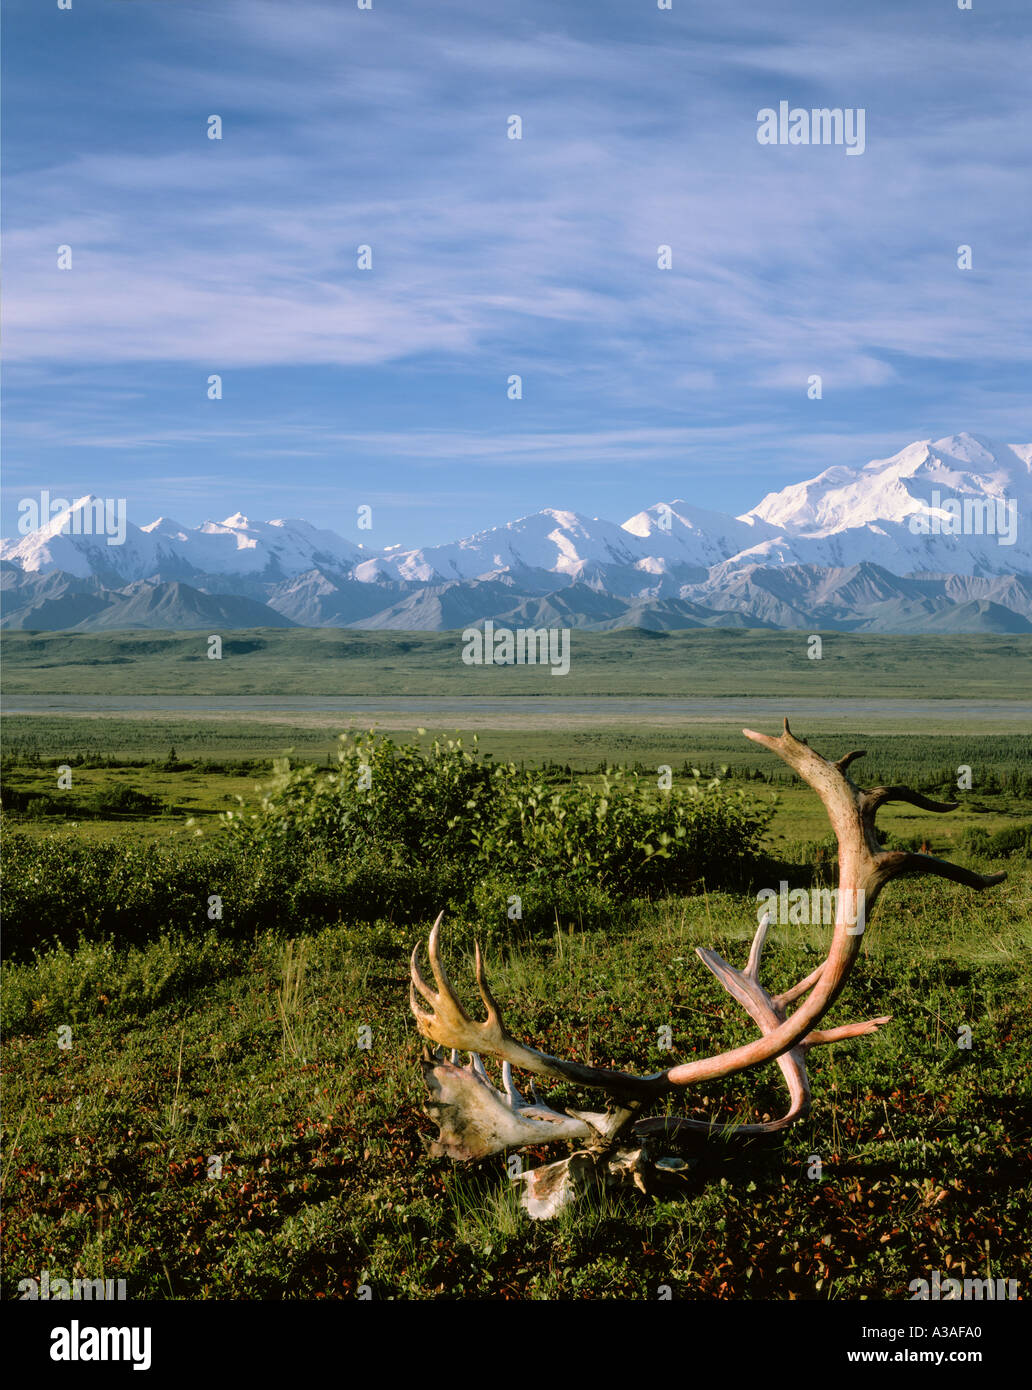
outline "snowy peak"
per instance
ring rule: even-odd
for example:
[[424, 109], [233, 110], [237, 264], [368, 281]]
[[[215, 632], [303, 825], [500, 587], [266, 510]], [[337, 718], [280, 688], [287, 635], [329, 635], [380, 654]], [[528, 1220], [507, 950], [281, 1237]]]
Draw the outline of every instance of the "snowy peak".
[[142, 531], [156, 537], [163, 537], [184, 542], [188, 539], [189, 527], [171, 518], [161, 517], [141, 527]]
[[47, 540], [62, 534], [76, 534], [91, 533], [95, 519], [99, 517], [100, 525], [96, 528], [102, 531], [105, 518], [105, 501], [92, 494], [87, 494], [80, 498], [59, 506], [52, 504], [55, 508], [49, 520], [43, 521], [38, 530], [40, 537]]
[[614, 523], [562, 509], [546, 509], [505, 524], [485, 530], [454, 543], [412, 551], [392, 551], [356, 567], [356, 577], [384, 575], [427, 582], [433, 579], [474, 579], [499, 571], [547, 571], [576, 579], [584, 568], [596, 564], [633, 565], [641, 555], [632, 538]]
[[24, 573], [64, 572], [78, 578], [96, 577], [113, 587], [144, 580], [218, 588], [274, 585], [323, 571], [357, 584], [438, 584], [510, 577], [528, 593], [545, 594], [566, 583], [628, 596], [679, 597], [678, 587], [728, 577], [741, 568], [801, 566], [841, 569], [870, 563], [897, 575], [928, 573], [976, 576], [1032, 573], [1032, 445], [1000, 445], [979, 436], [963, 433], [910, 443], [894, 455], [854, 467], [837, 465], [765, 497], [755, 508], [738, 516], [701, 508], [683, 499], [655, 503], [619, 524], [564, 508], [547, 508], [449, 543], [416, 549], [393, 546], [373, 551], [299, 518], [258, 521], [240, 511], [193, 528], [163, 516], [141, 528], [127, 521], [123, 510], [89, 494], [72, 502], [42, 494], [36, 519], [17, 538], [0, 543], [0, 556]]
[[753, 516], [740, 518], [694, 506], [678, 498], [671, 503], [658, 503], [625, 521], [622, 529], [639, 539], [647, 553], [638, 562], [638, 567], [650, 573], [668, 573], [680, 566], [707, 567], [721, 562], [761, 540], [777, 536], [776, 528]]
[[[933, 566], [927, 562], [938, 548], [946, 566], [965, 573], [1028, 569], [1032, 563], [1032, 547], [1027, 536], [1021, 536], [1020, 517], [1028, 518], [1032, 496], [1028, 446], [1001, 445], [964, 433], [937, 440], [916, 441], [889, 458], [874, 460], [861, 468], [832, 467], [814, 478], [767, 495], [751, 514], [782, 531], [782, 546], [788, 546], [798, 560], [831, 563], [829, 546], [857, 561], [874, 561], [900, 573]], [[829, 543], [823, 548], [811, 544], [819, 539]], [[1012, 517], [1015, 535], [1008, 534]]]
[[991, 442], [966, 432], [955, 435], [945, 437], [930, 444], [930, 452], [937, 456], [945, 455], [965, 465], [975, 469], [995, 465], [994, 447]]
[[60, 571], [81, 578], [93, 576], [110, 581], [131, 577], [153, 562], [154, 548], [152, 539], [126, 519], [124, 506], [119, 499], [104, 499], [88, 494], [71, 502], [45, 491], [36, 498], [28, 499], [20, 506], [28, 507], [19, 524], [35, 523], [21, 539], [0, 541], [0, 557], [28, 572]]

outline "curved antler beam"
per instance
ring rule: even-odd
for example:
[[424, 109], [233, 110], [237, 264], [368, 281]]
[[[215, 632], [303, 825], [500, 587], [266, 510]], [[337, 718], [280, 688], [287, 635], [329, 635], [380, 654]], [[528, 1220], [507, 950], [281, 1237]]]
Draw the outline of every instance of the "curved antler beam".
[[[888, 1016], [824, 1030], [815, 1027], [841, 993], [857, 957], [868, 914], [884, 885], [897, 875], [934, 874], [979, 890], [1003, 881], [1005, 874], [983, 875], [931, 856], [881, 849], [875, 826], [876, 811], [888, 801], [904, 801], [938, 813], [955, 809], [956, 803], [939, 803], [905, 787], [859, 788], [845, 771], [864, 752], [854, 751], [831, 763], [791, 733], [787, 719], [778, 738], [743, 729], [745, 736], [774, 752], [819, 794], [837, 837], [839, 874], [833, 935], [826, 961], [795, 985], [774, 998], [759, 983], [759, 963], [770, 919], [761, 921], [744, 971], [735, 970], [713, 950], [698, 948], [699, 957], [759, 1026], [762, 1035], [747, 1045], [645, 1076], [566, 1061], [521, 1044], [507, 1031], [487, 981], [479, 945], [475, 953], [476, 979], [488, 1015], [483, 1023], [472, 1020], [458, 1000], [440, 957], [440, 914], [430, 934], [428, 955], [437, 990], [431, 987], [420, 971], [418, 944], [412, 953], [410, 1002], [420, 1034], [442, 1047], [475, 1054], [468, 1070], [440, 1061], [424, 1065], [442, 1130], [436, 1151], [467, 1158], [549, 1138], [590, 1138], [595, 1153], [630, 1123], [638, 1136], [706, 1133], [768, 1134], [784, 1128], [808, 1112], [811, 1099], [804, 1058], [811, 1047], [871, 1033], [889, 1020]], [[790, 1109], [776, 1120], [730, 1127], [687, 1118], [637, 1118], [643, 1102], [692, 1083], [731, 1075], [776, 1059], [789, 1089]], [[512, 1065], [551, 1079], [604, 1090], [613, 1101], [605, 1115], [553, 1111], [536, 1097], [529, 1107], [510, 1084]], [[504, 1095], [491, 1084], [478, 1058], [482, 1052], [505, 1062]], [[804, 1002], [788, 1017], [785, 1006], [805, 996]], [[429, 1012], [420, 1005], [418, 995], [431, 1006]]]
[[[1002, 881], [1004, 874], [985, 876], [928, 856], [883, 851], [875, 831], [875, 812], [885, 801], [912, 799], [921, 794], [897, 787], [863, 791], [848, 776], [845, 769], [862, 753], [852, 752], [833, 764], [792, 734], [786, 717], [782, 735], [776, 738], [745, 729], [744, 736], [774, 752], [820, 795], [837, 838], [839, 873], [836, 919], [829, 954], [806, 1001], [776, 1029], [751, 1043], [713, 1057], [671, 1068], [668, 1079], [678, 1086], [723, 1077], [771, 1059], [797, 1045], [829, 1009], [844, 988], [859, 951], [867, 916], [886, 882], [904, 873], [932, 873], [981, 889]], [[954, 809], [954, 803], [937, 803], [921, 797], [925, 809], [943, 811]]]

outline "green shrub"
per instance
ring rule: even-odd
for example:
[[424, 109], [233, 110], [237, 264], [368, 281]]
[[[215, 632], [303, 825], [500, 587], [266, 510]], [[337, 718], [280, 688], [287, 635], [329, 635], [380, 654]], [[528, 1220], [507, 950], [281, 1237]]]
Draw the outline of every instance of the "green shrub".
[[142, 1016], [160, 1004], [181, 998], [186, 991], [240, 969], [239, 952], [225, 939], [210, 932], [193, 939], [162, 937], [140, 949], [120, 949], [113, 941], [79, 942], [72, 950], [62, 944], [51, 950], [35, 953], [31, 961], [7, 963], [4, 972], [2, 1027], [5, 1032], [26, 1032], [103, 1015]]
[[543, 934], [554, 931], [557, 925], [565, 929], [574, 926], [584, 930], [600, 927], [612, 920], [619, 906], [610, 895], [596, 884], [572, 881], [566, 878], [520, 884], [513, 878], [505, 879], [493, 876], [482, 879], [474, 889], [469, 907], [477, 925], [476, 935], [484, 945], [505, 940], [517, 933]]
[[96, 817], [103, 818], [127, 815], [153, 815], [165, 809], [161, 799], [126, 786], [98, 788], [79, 799], [66, 795], [56, 797], [46, 792], [5, 788], [2, 795], [3, 810], [10, 812], [21, 812], [33, 817], [54, 815], [75, 819]]
[[[603, 922], [617, 903], [683, 891], [704, 879], [709, 887], [732, 886], [745, 876], [771, 812], [717, 783], [697, 780], [660, 793], [651, 778], [616, 772], [594, 785], [524, 771], [511, 764], [497, 766], [456, 742], [434, 743], [428, 751], [367, 735], [344, 738], [335, 771], [279, 764], [258, 812], [227, 812], [220, 833], [186, 849], [117, 841], [96, 845], [11, 836], [6, 859], [6, 950], [15, 959], [51, 942], [72, 950], [80, 940], [138, 944], [168, 933], [198, 934], [216, 927], [222, 937], [239, 938], [268, 928], [296, 932], [335, 922], [424, 924], [444, 909], [508, 931], [507, 900], [516, 893], [522, 901], [518, 930], [551, 932], [556, 924], [589, 926]], [[125, 811], [155, 800], [124, 788], [103, 794]]]
[[[238, 845], [285, 862], [326, 853], [345, 863], [373, 855], [389, 855], [393, 874], [409, 872], [422, 882], [447, 880], [448, 900], [469, 903], [484, 879], [511, 885], [510, 891], [542, 903], [560, 882], [574, 912], [584, 910], [591, 889], [615, 900], [683, 890], [703, 880], [712, 885], [739, 882], [773, 813], [740, 791], [727, 793], [718, 779], [690, 781], [660, 792], [651, 778], [616, 770], [596, 785], [528, 772], [511, 763], [495, 766], [457, 741], [435, 741], [428, 751], [370, 734], [343, 737], [336, 772], [277, 763], [277, 775], [259, 810], [248, 816], [231, 812], [226, 824]], [[540, 908], [553, 921], [555, 906]]]
[[163, 804], [160, 798], [136, 790], [128, 786], [103, 787], [92, 792], [81, 802], [84, 810], [103, 817], [115, 815], [152, 815], [163, 810]]
[[989, 857], [1000, 857], [1007, 858], [1014, 854], [1028, 859], [1032, 853], [1032, 823], [1002, 828], [989, 837], [988, 852]]
[[33, 817], [65, 814], [66, 806], [50, 794], [31, 790], [22, 790], [5, 786], [0, 794], [0, 804], [5, 812], [21, 812]]
[[960, 838], [961, 845], [968, 853], [980, 857], [988, 857], [989, 853], [990, 836], [982, 826], [969, 826], [963, 832]]
[[969, 853], [987, 859], [1008, 858], [1014, 855], [1025, 858], [1032, 857], [1032, 822], [1004, 827], [991, 834], [979, 826], [969, 827], [963, 834], [961, 843]]
[[563, 880], [571, 884], [594, 885], [618, 899], [683, 890], [703, 880], [727, 883], [736, 880], [758, 844], [770, 815], [739, 792], [726, 793], [717, 779], [658, 792], [652, 780], [619, 771], [604, 777], [597, 788], [583, 785], [550, 785], [509, 765], [496, 769], [495, 796], [470, 808], [470, 838], [479, 863], [528, 887]]
[[249, 844], [258, 843], [277, 856], [327, 849], [346, 857], [391, 845], [401, 846], [425, 864], [449, 859], [471, 848], [466, 815], [491, 793], [493, 770], [488, 761], [462, 747], [461, 741], [434, 742], [429, 752], [371, 735], [342, 735], [337, 770], [328, 772], [309, 765], [291, 768], [287, 759], [275, 760], [274, 775], [260, 809], [247, 820], [232, 812], [227, 818], [229, 830]]

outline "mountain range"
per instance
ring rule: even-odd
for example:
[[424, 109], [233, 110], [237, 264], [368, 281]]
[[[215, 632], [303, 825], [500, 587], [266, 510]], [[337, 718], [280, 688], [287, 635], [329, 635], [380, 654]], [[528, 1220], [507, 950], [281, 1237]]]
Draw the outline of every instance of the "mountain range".
[[682, 500], [653, 504], [621, 524], [550, 508], [452, 543], [416, 549], [365, 547], [302, 520], [255, 521], [240, 513], [192, 529], [165, 516], [141, 528], [125, 520], [114, 545], [99, 529], [104, 514], [92, 496], [57, 505], [54, 516], [19, 538], [0, 542], [1, 625], [25, 630], [200, 629], [307, 626], [433, 630], [464, 628], [491, 618], [500, 625], [616, 628], [771, 627], [873, 632], [1032, 632], [1032, 445], [1000, 445], [967, 433], [909, 444], [895, 455], [854, 468], [837, 466], [766, 497], [739, 517], [707, 510]]

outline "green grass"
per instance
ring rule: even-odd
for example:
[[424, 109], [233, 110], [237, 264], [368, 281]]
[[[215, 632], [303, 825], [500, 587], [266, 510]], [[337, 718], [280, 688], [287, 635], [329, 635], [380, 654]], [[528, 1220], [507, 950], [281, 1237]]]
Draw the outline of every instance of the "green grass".
[[[185, 844], [194, 838], [196, 826], [209, 826], [241, 799], [254, 806], [272, 773], [272, 760], [291, 748], [294, 761], [326, 765], [339, 749], [340, 719], [333, 715], [332, 729], [307, 740], [292, 726], [240, 721], [229, 741], [214, 752], [202, 725], [188, 723], [174, 730], [140, 721], [15, 718], [5, 720], [4, 791], [23, 797], [44, 797], [64, 808], [60, 815], [8, 814], [7, 823], [32, 836], [74, 834], [95, 843], [131, 830], [139, 841]], [[962, 804], [948, 818], [904, 806], [887, 806], [880, 821], [889, 831], [929, 840], [941, 848], [956, 844], [976, 824], [991, 833], [1032, 817], [1032, 738], [1016, 735], [943, 736], [915, 733], [867, 735], [849, 730], [811, 736], [815, 747], [830, 754], [861, 745], [869, 750], [852, 774], [864, 785], [904, 783]], [[570, 767], [575, 775], [596, 775], [599, 765], [629, 763], [644, 771], [670, 764], [678, 781], [694, 765], [707, 776], [726, 766], [734, 785], [747, 785], [759, 795], [777, 794], [779, 802], [772, 830], [774, 841], [821, 840], [828, 832], [823, 809], [789, 770], [743, 738], [737, 726], [688, 727], [657, 734], [602, 728], [590, 734], [511, 733], [491, 730], [477, 735], [480, 747], [497, 758]], [[126, 787], [156, 798], [164, 808], [158, 815], [104, 817], [78, 813], [98, 791]], [[58, 792], [56, 764], [72, 758], [72, 788]], [[956, 769], [970, 764], [974, 783], [969, 791], [956, 790]], [[173, 746], [180, 763], [173, 769], [165, 759]], [[90, 765], [122, 759], [126, 766]]]
[[[57, 796], [55, 760], [78, 757], [62, 814], [5, 813], [4, 822], [67, 866], [94, 843], [124, 864], [127, 932], [9, 958], [2, 985], [4, 1042], [3, 1297], [28, 1276], [126, 1278], [130, 1298], [355, 1298], [365, 1286], [380, 1300], [655, 1298], [664, 1284], [680, 1299], [908, 1299], [908, 1283], [931, 1273], [1023, 1279], [1031, 1257], [1032, 1006], [1029, 858], [974, 858], [969, 831], [1005, 831], [1029, 822], [1028, 741], [976, 725], [966, 737], [900, 727], [872, 736], [799, 727], [829, 757], [865, 745], [870, 756], [852, 769], [860, 782], [903, 781], [942, 793], [960, 762], [973, 765], [974, 785], [949, 817], [895, 804], [878, 815], [891, 843], [919, 844], [1009, 879], [982, 894], [936, 880], [899, 880], [886, 889], [864, 939], [862, 957], [828, 1025], [891, 1012], [894, 1022], [873, 1037], [816, 1049], [809, 1058], [815, 1109], [771, 1151], [714, 1148], [678, 1190], [648, 1199], [632, 1191], [602, 1192], [546, 1226], [527, 1220], [501, 1158], [463, 1166], [425, 1157], [435, 1127], [421, 1111], [420, 1046], [407, 1005], [407, 954], [431, 924], [372, 892], [362, 915], [330, 875], [301, 926], [276, 885], [246, 863], [224, 862], [215, 823], [237, 794], [255, 805], [261, 761], [293, 743], [316, 763], [336, 747], [341, 721], [66, 719], [5, 719], [4, 790]], [[590, 931], [571, 902], [550, 937], [516, 937], [470, 910], [448, 921], [445, 945], [454, 981], [472, 1007], [471, 937], [486, 936], [492, 985], [515, 1036], [555, 1054], [641, 1072], [746, 1041], [752, 1027], [694, 956], [695, 945], [714, 945], [734, 964], [743, 964], [757, 910], [751, 892], [705, 892], [616, 906]], [[731, 725], [629, 728], [614, 721], [587, 728], [489, 729], [481, 744], [521, 760], [569, 764], [595, 786], [600, 763], [731, 765], [736, 776], [782, 774]], [[779, 796], [766, 849], [793, 881], [828, 863], [829, 825], [818, 800], [801, 785], [733, 780], [759, 797]], [[727, 1121], [773, 1116], [785, 1103], [774, 1066], [687, 1092], [680, 1112]], [[812, 970], [827, 946], [820, 928], [784, 927], [771, 936], [763, 979], [775, 991]], [[203, 904], [209, 862], [247, 909], [245, 921], [162, 927], [154, 903], [175, 924], [182, 895]], [[148, 843], [168, 857], [169, 881], [147, 887], [133, 866]], [[159, 814], [112, 810], [119, 787], [157, 798]], [[85, 895], [113, 909], [124, 897], [115, 879]], [[38, 889], [50, 900], [76, 888], [65, 872]], [[563, 1145], [523, 1154], [526, 1165], [562, 1157]], [[558, 1104], [594, 1105], [598, 1095], [566, 1091]], [[675, 1054], [657, 1051], [658, 1029], [671, 1026]], [[956, 1047], [959, 1026], [972, 1027], [971, 1050]], [[165, 766], [173, 743], [181, 764]]]
[[[7, 766], [77, 762], [96, 767], [112, 763], [147, 768], [150, 776], [174, 748], [180, 765], [175, 777], [191, 772], [270, 768], [272, 759], [289, 751], [296, 759], [319, 763], [336, 756], [340, 730], [377, 728], [399, 741], [416, 742], [420, 726], [433, 735], [478, 739], [481, 749], [502, 761], [566, 765], [577, 771], [593, 771], [604, 763], [647, 766], [696, 764], [707, 771], [726, 765], [733, 773], [746, 770], [760, 777], [789, 783], [791, 771], [762, 757], [742, 735], [742, 721], [726, 718], [703, 722], [650, 715], [629, 725], [603, 713], [590, 718], [549, 718], [531, 713], [514, 721], [497, 711], [476, 720], [422, 710], [417, 714], [356, 717], [338, 713], [215, 718], [198, 715], [5, 715], [2, 721], [4, 759]], [[877, 780], [893, 774], [925, 778], [950, 772], [964, 762], [993, 774], [1021, 771], [1031, 778], [1032, 736], [992, 728], [992, 720], [972, 720], [968, 734], [957, 734], [955, 717], [946, 733], [927, 729], [924, 722], [897, 716], [883, 729], [856, 728], [840, 716], [792, 723], [817, 746], [832, 743], [867, 748], [864, 776]], [[760, 728], [777, 733], [781, 721], [760, 712], [756, 722]]]
[[[128, 951], [100, 945], [6, 969], [5, 1005], [25, 1020], [7, 1034], [4, 1296], [43, 1267], [57, 1274], [126, 1278], [131, 1298], [353, 1298], [365, 1284], [377, 1299], [655, 1298], [662, 1283], [684, 1298], [906, 1299], [908, 1282], [931, 1271], [1022, 1278], [1028, 1267], [1032, 1190], [1027, 1164], [1031, 1003], [1028, 865], [1008, 863], [1009, 882], [981, 895], [933, 880], [893, 884], [885, 893], [833, 1022], [890, 1012], [894, 1022], [875, 1036], [811, 1053], [815, 1111], [772, 1152], [714, 1151], [678, 1193], [659, 1199], [612, 1191], [547, 1225], [533, 1225], [516, 1207], [501, 1157], [464, 1167], [424, 1156], [434, 1126], [420, 1113], [419, 1044], [407, 1007], [408, 931], [331, 923], [292, 945], [274, 932], [231, 944], [211, 932]], [[494, 990], [517, 1037], [557, 1054], [638, 1070], [670, 1064], [655, 1045], [660, 1025], [671, 1024], [680, 1058], [742, 1042], [752, 1027], [694, 958], [693, 946], [712, 943], [739, 965], [747, 950], [753, 905], [741, 897], [709, 895], [634, 909], [602, 930], [495, 948], [489, 963]], [[772, 1115], [783, 1102], [773, 1066], [685, 1094], [684, 1113], [726, 1119]], [[825, 943], [816, 928], [782, 928], [768, 945], [765, 981], [775, 989], [810, 971]], [[57, 1046], [64, 999], [85, 995], [92, 1001], [71, 1023], [71, 1048]], [[459, 990], [472, 1002], [469, 953], [447, 952]], [[956, 1048], [958, 1025], [974, 1029], [970, 1051]], [[561, 1146], [525, 1156], [527, 1162], [561, 1156]], [[820, 1179], [807, 1177], [815, 1154], [823, 1163]], [[371, 1048], [359, 1048], [360, 1027], [370, 1028]]]
[[[72, 767], [72, 786], [59, 791], [55, 769], [7, 762], [3, 783], [6, 827], [34, 836], [71, 835], [90, 842], [105, 841], [131, 832], [135, 841], [189, 843], [194, 837], [194, 825], [215, 823], [219, 815], [238, 806], [240, 797], [253, 806], [260, 798], [260, 789], [272, 772], [244, 774], [187, 768], [180, 772], [168, 771], [160, 764], [120, 768]], [[155, 798], [161, 808], [151, 815], [114, 810], [106, 815], [94, 809], [98, 795], [124, 789]], [[13, 800], [25, 809], [7, 810]], [[42, 809], [32, 807], [39, 798], [43, 803]]]
[[258, 630], [223, 634], [223, 660], [208, 660], [207, 633], [135, 632], [105, 634], [5, 632], [3, 641], [7, 697], [46, 694], [132, 696], [155, 694], [174, 696], [462, 696], [629, 696], [637, 699], [742, 696], [933, 698], [1025, 699], [1032, 662], [1032, 636], [880, 637], [825, 632], [821, 661], [807, 658], [808, 633], [752, 631], [572, 633], [569, 675], [555, 679], [545, 667], [463, 666], [460, 633], [351, 632], [337, 629]]

